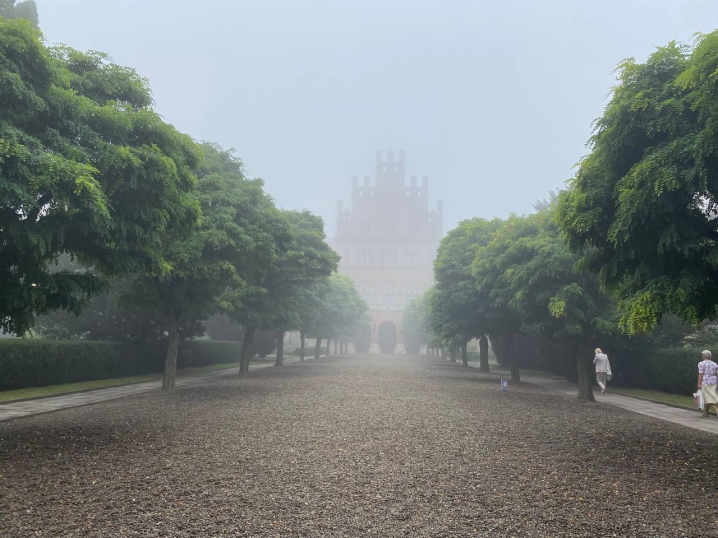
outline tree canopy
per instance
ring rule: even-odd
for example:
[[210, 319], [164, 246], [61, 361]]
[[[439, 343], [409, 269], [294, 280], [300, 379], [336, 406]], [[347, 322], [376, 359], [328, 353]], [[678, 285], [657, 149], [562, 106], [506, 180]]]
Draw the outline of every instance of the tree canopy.
[[[502, 223], [499, 219], [489, 220], [474, 218], [461, 222], [441, 240], [434, 265], [435, 285], [435, 292], [431, 300], [431, 318], [432, 332], [441, 337], [447, 347], [455, 349], [462, 348], [464, 365], [468, 365], [466, 361], [466, 343], [474, 337], [480, 337], [487, 333], [487, 325], [481, 308], [482, 304], [471, 273], [471, 265], [478, 250], [490, 242]], [[482, 364], [483, 370], [488, 370], [488, 361]]]
[[[130, 69], [117, 66], [101, 53], [82, 53], [66, 47], [47, 49], [27, 22], [0, 18], [0, 330], [23, 335], [31, 326], [36, 315], [59, 309], [79, 312], [92, 296], [106, 287], [102, 275], [114, 275], [146, 269], [160, 274], [170, 269], [162, 253], [166, 230], [187, 230], [198, 220], [199, 208], [191, 194], [196, 180], [192, 172], [202, 155], [194, 142], [163, 121], [151, 107], [152, 99], [147, 82]], [[50, 270], [63, 252], [75, 257], [99, 271], [71, 272]]]
[[660, 321], [663, 314], [671, 312], [692, 323], [718, 315], [718, 139], [718, 95], [715, 90], [715, 74], [718, 67], [718, 32], [698, 36], [692, 47], [674, 43], [659, 48], [642, 64], [628, 58], [618, 66], [618, 81], [603, 115], [597, 120], [590, 144], [591, 152], [582, 162], [568, 189], [561, 197], [559, 208], [560, 223], [572, 249], [585, 252], [585, 268], [598, 274], [603, 288], [618, 297], [622, 328], [630, 334], [651, 330]]

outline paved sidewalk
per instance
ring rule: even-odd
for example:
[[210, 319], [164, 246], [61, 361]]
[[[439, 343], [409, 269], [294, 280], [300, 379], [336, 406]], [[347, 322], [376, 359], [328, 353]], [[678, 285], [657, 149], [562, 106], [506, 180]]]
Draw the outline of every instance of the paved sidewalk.
[[[633, 412], [674, 423], [698, 430], [718, 435], [718, 419], [713, 416], [704, 419], [699, 412], [683, 409], [617, 394], [612, 394], [609, 389], [607, 394], [594, 393], [595, 397], [598, 402], [616, 406]], [[521, 375], [521, 381], [537, 385], [555, 391], [577, 397], [577, 387], [564, 379], [556, 379]], [[468, 363], [475, 368], [479, 364]], [[505, 371], [499, 375], [506, 375]]]
[[[68, 408], [96, 403], [161, 389], [162, 379], [145, 382], [54, 396], [16, 402], [11, 402], [0, 404], [0, 421]], [[224, 369], [205, 372], [193, 375], [178, 377], [176, 381], [177, 388], [200, 383], [212, 382], [227, 376], [238, 375], [238, 367]], [[250, 371], [274, 366], [274, 360], [250, 363]], [[299, 362], [299, 358], [285, 356], [284, 365]], [[307, 360], [315, 358], [308, 355]]]

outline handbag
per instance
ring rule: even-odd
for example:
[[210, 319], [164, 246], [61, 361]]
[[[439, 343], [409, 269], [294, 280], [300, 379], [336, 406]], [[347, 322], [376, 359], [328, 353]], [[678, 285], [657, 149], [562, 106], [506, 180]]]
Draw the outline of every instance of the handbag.
[[609, 382], [612, 378], [612, 373], [610, 369], [610, 367], [607, 372], [607, 379]]
[[704, 406], [704, 401], [703, 394], [701, 389], [698, 389], [696, 393], [693, 394], [694, 400], [695, 405], [700, 409], [703, 410]]

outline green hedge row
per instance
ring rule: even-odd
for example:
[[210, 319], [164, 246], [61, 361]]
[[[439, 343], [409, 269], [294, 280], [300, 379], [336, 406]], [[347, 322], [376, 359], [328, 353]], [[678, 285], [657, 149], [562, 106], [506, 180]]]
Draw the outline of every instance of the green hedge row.
[[137, 353], [132, 345], [112, 342], [4, 339], [0, 341], [0, 390], [9, 390], [13, 389], [127, 376], [134, 375], [137, 371]]
[[[77, 340], [68, 341], [33, 339], [0, 339], [0, 390], [6, 390], [121, 377], [162, 372], [164, 367], [166, 344], [161, 342], [135, 345], [123, 343]], [[178, 360], [178, 368], [198, 367], [239, 361], [243, 343], [206, 340], [190, 340], [182, 343]]]
[[702, 360], [701, 355], [703, 348], [667, 348], [650, 353], [636, 366], [635, 373], [639, 379], [644, 376], [650, 387], [664, 391], [685, 394], [692, 394], [696, 388], [698, 372], [698, 363]]

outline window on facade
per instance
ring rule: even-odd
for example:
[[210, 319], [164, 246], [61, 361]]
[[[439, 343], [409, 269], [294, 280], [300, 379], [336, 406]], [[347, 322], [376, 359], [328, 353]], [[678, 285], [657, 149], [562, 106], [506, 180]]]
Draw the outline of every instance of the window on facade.
[[357, 253], [357, 266], [364, 267], [373, 265], [373, 252], [366, 250], [358, 250]]
[[418, 296], [418, 287], [414, 284], [410, 284], [405, 287], [404, 293], [404, 304], [406, 305], [410, 303], [414, 299]]
[[390, 306], [395, 304], [396, 294], [396, 289], [393, 283], [383, 283], [381, 290], [380, 301], [382, 306]]
[[367, 284], [363, 284], [359, 286], [359, 293], [361, 297], [367, 304], [367, 305], [371, 305], [371, 288]]

